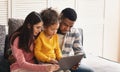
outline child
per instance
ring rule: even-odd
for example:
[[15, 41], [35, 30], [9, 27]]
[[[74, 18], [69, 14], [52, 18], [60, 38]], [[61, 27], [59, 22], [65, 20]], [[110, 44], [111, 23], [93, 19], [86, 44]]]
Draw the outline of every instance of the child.
[[48, 63], [57, 64], [58, 62], [58, 60], [60, 60], [62, 56], [62, 54], [59, 46], [58, 35], [56, 34], [57, 30], [59, 27], [59, 20], [58, 16], [59, 17], [58, 13], [54, 10], [50, 8], [43, 10], [40, 14], [44, 24], [43, 25], [44, 30], [42, 31], [38, 37], [35, 42], [35, 47], [34, 52], [35, 56], [39, 63]]

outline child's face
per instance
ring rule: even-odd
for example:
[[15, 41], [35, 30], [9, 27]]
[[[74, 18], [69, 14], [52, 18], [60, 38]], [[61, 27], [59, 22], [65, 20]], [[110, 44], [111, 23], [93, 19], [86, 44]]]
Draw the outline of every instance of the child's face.
[[33, 31], [35, 37], [40, 31], [41, 33], [42, 25], [43, 27], [43, 22], [40, 22], [34, 25], [33, 26]]
[[52, 26], [47, 27], [46, 26], [44, 30], [45, 32], [48, 36], [52, 36], [57, 33], [58, 27], [59, 29], [59, 24], [57, 23], [55, 24], [50, 25]]

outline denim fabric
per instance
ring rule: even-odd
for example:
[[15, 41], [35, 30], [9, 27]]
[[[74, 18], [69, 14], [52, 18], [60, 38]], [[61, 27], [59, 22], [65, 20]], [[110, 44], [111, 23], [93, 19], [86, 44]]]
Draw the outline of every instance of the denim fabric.
[[4, 57], [0, 57], [0, 72], [10, 72], [10, 67], [8, 62], [5, 58], [4, 60]]
[[92, 70], [93, 69], [85, 65], [81, 64], [80, 64], [79, 68], [76, 70], [71, 70], [71, 72], [95, 72]]

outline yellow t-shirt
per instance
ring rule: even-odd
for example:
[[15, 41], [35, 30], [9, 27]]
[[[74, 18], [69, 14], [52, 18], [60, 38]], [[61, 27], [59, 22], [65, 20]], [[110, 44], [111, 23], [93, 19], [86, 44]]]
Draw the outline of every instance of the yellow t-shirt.
[[46, 62], [50, 62], [51, 59], [61, 60], [59, 59], [63, 56], [62, 55], [59, 45], [58, 36], [57, 34], [54, 35], [49, 39], [45, 36], [44, 32], [41, 32], [37, 39], [35, 41], [35, 45], [34, 52], [35, 56], [38, 61]]

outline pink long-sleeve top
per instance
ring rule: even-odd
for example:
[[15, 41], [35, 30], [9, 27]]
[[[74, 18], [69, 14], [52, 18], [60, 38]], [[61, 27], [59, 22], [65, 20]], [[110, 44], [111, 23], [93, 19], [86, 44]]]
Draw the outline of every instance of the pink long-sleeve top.
[[10, 67], [11, 71], [14, 70], [21, 68], [23, 69], [35, 71], [47, 72], [48, 69], [46, 68], [50, 65], [48, 64], [34, 64], [33, 56], [34, 58], [33, 53], [33, 46], [32, 44], [30, 48], [32, 52], [28, 53], [23, 50], [19, 49], [18, 46], [19, 37], [17, 37], [14, 41], [13, 45], [10, 47], [12, 47], [12, 51], [13, 55], [16, 59], [16, 62], [11, 65]]

